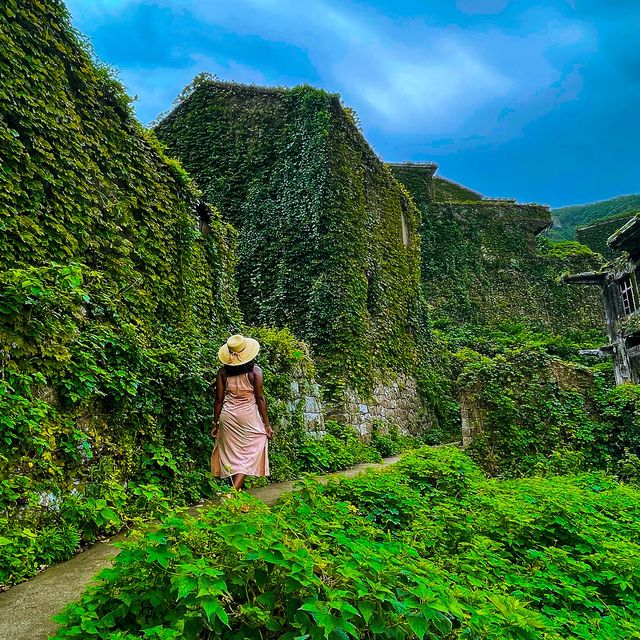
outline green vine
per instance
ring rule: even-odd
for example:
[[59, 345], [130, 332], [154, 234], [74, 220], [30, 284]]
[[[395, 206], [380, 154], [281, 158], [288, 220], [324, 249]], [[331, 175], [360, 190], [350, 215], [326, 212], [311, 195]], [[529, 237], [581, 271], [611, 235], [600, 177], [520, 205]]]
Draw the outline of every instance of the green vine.
[[[421, 217], [408, 195], [374, 154], [336, 96], [305, 86], [290, 90], [258, 88], [200, 79], [186, 97], [155, 129], [159, 139], [167, 145], [168, 152], [180, 159], [208, 198], [240, 232], [238, 276], [241, 307], [253, 324], [286, 326], [309, 343], [318, 361], [320, 377], [331, 395], [347, 384], [366, 394], [377, 372], [416, 365], [416, 343], [426, 318], [420, 296], [417, 228]], [[410, 240], [409, 246], [403, 246], [403, 220]]]

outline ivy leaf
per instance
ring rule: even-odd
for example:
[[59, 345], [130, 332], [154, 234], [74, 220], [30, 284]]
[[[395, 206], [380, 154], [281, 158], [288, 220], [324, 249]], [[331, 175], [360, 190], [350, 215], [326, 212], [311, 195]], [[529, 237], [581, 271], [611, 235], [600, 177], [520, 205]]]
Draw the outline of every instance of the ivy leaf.
[[430, 626], [429, 622], [421, 616], [407, 616], [407, 622], [412, 632], [421, 640], [423, 640], [424, 636], [429, 632]]
[[171, 552], [165, 547], [151, 548], [147, 553], [146, 561], [149, 563], [158, 562], [162, 567], [167, 568], [169, 563], [169, 561], [172, 556]]
[[227, 626], [229, 626], [229, 620], [228, 615], [220, 603], [216, 598], [209, 598], [201, 600], [202, 607], [207, 617], [211, 622], [216, 617], [222, 621]]
[[192, 576], [183, 576], [177, 581], [178, 589], [178, 599], [181, 599], [192, 593], [197, 590], [198, 586], [198, 582], [196, 578]]
[[368, 601], [363, 601], [358, 603], [358, 607], [366, 623], [368, 624], [375, 610], [375, 605]]

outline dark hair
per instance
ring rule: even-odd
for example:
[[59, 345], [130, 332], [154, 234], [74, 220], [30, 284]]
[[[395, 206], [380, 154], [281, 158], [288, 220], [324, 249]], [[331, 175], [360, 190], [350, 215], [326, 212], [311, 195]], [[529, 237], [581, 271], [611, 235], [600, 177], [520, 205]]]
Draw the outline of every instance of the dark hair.
[[227, 377], [231, 377], [251, 372], [253, 371], [255, 364], [255, 360], [251, 360], [250, 362], [240, 365], [234, 366], [224, 365], [224, 370]]

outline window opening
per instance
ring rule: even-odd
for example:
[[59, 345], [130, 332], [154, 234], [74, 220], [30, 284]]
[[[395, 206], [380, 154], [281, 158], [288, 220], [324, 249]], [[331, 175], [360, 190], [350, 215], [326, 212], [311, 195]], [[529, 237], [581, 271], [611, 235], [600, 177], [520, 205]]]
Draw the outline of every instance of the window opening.
[[206, 203], [202, 200], [198, 200], [198, 201], [195, 207], [195, 212], [198, 219], [199, 228], [202, 233], [206, 234], [210, 232], [212, 218], [211, 213]]
[[625, 315], [629, 315], [636, 310], [636, 301], [634, 296], [632, 284], [630, 275], [626, 275], [617, 282], [622, 300], [623, 310]]
[[401, 218], [402, 234], [403, 244], [406, 248], [409, 244], [409, 234], [405, 216], [404, 213], [401, 213]]

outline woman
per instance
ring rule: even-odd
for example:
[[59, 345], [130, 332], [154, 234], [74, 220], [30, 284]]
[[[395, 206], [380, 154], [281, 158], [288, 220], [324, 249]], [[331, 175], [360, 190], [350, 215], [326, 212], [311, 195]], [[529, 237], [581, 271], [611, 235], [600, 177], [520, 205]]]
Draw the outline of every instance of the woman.
[[246, 476], [269, 476], [268, 443], [273, 434], [269, 421], [266, 402], [263, 391], [263, 371], [253, 362], [261, 347], [255, 339], [233, 334], [219, 350], [218, 357], [224, 366], [218, 371], [216, 382], [216, 396], [213, 428], [211, 434], [217, 441], [212, 454], [211, 463], [212, 475], [223, 478], [231, 477], [233, 488], [242, 489]]

